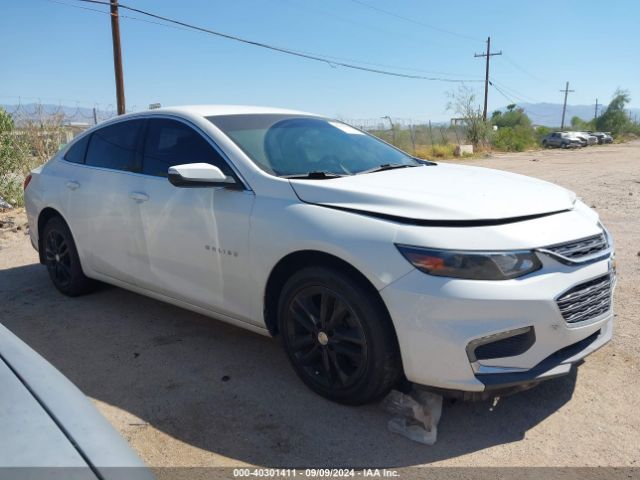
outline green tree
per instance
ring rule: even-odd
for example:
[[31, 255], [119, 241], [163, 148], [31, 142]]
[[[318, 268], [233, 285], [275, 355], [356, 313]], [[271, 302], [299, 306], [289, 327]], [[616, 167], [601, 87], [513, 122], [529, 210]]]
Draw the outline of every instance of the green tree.
[[584, 131], [595, 130], [595, 124], [594, 120], [586, 121], [577, 116], [573, 116], [571, 119], [571, 127], [575, 130]]
[[491, 131], [490, 122], [484, 121], [481, 108], [477, 104], [475, 95], [469, 87], [463, 86], [456, 92], [448, 92], [449, 100], [446, 108], [455, 112], [462, 120], [465, 127], [467, 140], [475, 146], [488, 143]]
[[505, 112], [496, 111], [492, 116], [491, 123], [499, 128], [509, 127], [512, 128], [517, 126], [521, 126], [527, 128], [531, 128], [531, 121], [522, 108], [516, 108], [515, 104], [507, 105], [507, 111]]
[[630, 119], [627, 116], [625, 110], [626, 105], [630, 102], [630, 96], [629, 92], [625, 90], [617, 89], [612, 100], [605, 111], [596, 120], [596, 126], [598, 130], [610, 132], [615, 135], [619, 135], [629, 131], [632, 123]]

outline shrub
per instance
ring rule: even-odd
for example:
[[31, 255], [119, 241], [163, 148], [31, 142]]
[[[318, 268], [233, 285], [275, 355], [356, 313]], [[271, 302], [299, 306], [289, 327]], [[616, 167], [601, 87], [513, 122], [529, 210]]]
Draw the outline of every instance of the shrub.
[[415, 156], [419, 158], [426, 159], [432, 159], [437, 158], [442, 159], [449, 158], [453, 158], [454, 156], [456, 145], [452, 144], [435, 144], [433, 147], [425, 145], [416, 146], [416, 152]]
[[534, 136], [538, 144], [542, 143], [543, 138], [550, 134], [555, 130], [551, 128], [543, 126], [538, 126], [534, 131]]
[[474, 92], [468, 87], [464, 86], [459, 88], [457, 92], [447, 92], [450, 100], [446, 108], [455, 112], [461, 118], [466, 131], [466, 139], [475, 146], [486, 144], [490, 136], [491, 128], [489, 122], [483, 120], [481, 108], [476, 106], [476, 98]]
[[20, 136], [16, 135], [12, 118], [7, 112], [0, 108], [0, 196], [7, 202], [12, 205], [22, 205], [23, 201], [22, 190], [22, 183], [24, 176], [23, 166], [25, 165], [26, 153], [26, 148]]
[[531, 128], [531, 121], [522, 108], [515, 108], [514, 104], [507, 106], [508, 110], [504, 113], [498, 110], [494, 112], [491, 118], [491, 123], [500, 128], [522, 126], [522, 127]]
[[492, 144], [497, 150], [521, 152], [535, 145], [535, 141], [532, 129], [521, 125], [518, 125], [512, 128], [508, 127], [501, 128], [494, 134]]
[[34, 112], [29, 112], [27, 116], [16, 121], [7, 112], [0, 108], [0, 196], [13, 206], [20, 206], [24, 203], [22, 188], [24, 179], [31, 169], [45, 162], [55, 154], [66, 139], [63, 123], [63, 117], [59, 115], [51, 115], [46, 113], [42, 105], [37, 105]]

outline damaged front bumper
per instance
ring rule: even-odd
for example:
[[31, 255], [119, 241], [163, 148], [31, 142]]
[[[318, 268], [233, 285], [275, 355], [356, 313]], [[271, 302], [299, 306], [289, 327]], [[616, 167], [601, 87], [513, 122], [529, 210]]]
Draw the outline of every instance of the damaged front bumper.
[[[545, 254], [542, 269], [526, 277], [504, 281], [474, 281], [430, 276], [416, 270], [386, 287], [380, 292], [389, 310], [396, 329], [406, 378], [411, 382], [440, 389], [473, 392], [495, 391], [528, 385], [569, 373], [574, 365], [612, 339], [614, 317], [611, 300], [615, 279], [609, 259], [603, 258], [576, 268]], [[562, 298], [584, 284], [586, 289], [594, 282], [608, 279], [607, 292], [609, 303], [576, 322], [563, 309]]]

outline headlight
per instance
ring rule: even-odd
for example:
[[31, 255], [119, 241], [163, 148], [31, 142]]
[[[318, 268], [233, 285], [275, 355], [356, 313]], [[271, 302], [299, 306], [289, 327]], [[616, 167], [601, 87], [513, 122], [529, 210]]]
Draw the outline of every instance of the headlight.
[[493, 252], [465, 251], [432, 249], [403, 245], [395, 245], [404, 257], [415, 267], [419, 270], [430, 275], [479, 280], [505, 280], [519, 277], [540, 269], [542, 264], [533, 251], [515, 251]]

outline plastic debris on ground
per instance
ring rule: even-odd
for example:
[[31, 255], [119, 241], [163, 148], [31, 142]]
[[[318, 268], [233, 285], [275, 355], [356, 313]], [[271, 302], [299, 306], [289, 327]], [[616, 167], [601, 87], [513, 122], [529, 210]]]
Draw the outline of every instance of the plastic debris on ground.
[[393, 416], [388, 423], [388, 428], [391, 432], [399, 434], [413, 441], [428, 445], [434, 445], [437, 439], [437, 427], [442, 411], [442, 396], [423, 390], [413, 389], [407, 394], [393, 389], [382, 402], [382, 408]]

